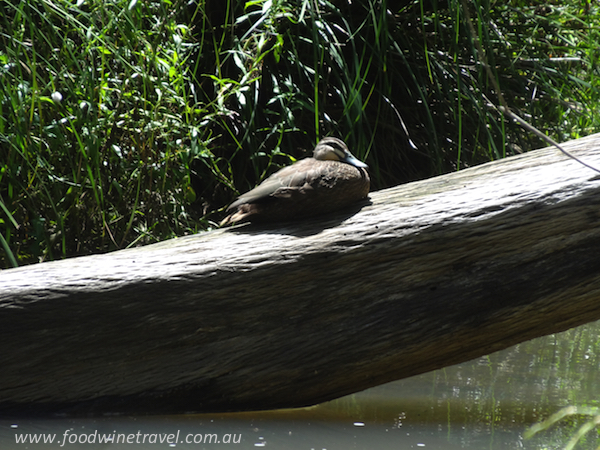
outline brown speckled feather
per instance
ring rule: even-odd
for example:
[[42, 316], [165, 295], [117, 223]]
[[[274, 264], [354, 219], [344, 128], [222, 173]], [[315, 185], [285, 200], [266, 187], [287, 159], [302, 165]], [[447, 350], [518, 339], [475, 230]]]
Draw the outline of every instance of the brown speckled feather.
[[[369, 191], [370, 180], [366, 169], [343, 162], [329, 159], [323, 160], [312, 158], [306, 158], [275, 173], [265, 180], [260, 185], [239, 197], [227, 210], [233, 212], [223, 220], [222, 225], [247, 221], [256, 222], [277, 222], [319, 215], [342, 208], [366, 197]], [[322, 142], [332, 142], [335, 138], [326, 138], [315, 148], [315, 155]], [[363, 164], [356, 160], [356, 164]]]

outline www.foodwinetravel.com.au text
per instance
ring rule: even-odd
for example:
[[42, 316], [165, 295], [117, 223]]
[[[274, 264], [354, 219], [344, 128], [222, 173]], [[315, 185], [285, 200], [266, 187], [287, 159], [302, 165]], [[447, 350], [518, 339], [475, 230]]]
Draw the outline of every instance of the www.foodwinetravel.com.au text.
[[111, 433], [100, 432], [97, 430], [91, 433], [77, 433], [72, 430], [68, 429], [62, 435], [54, 433], [15, 433], [15, 439], [17, 444], [56, 444], [61, 447], [71, 444], [185, 444], [206, 444], [210, 443], [217, 444], [239, 444], [241, 441], [241, 434], [233, 434], [225, 433], [221, 435], [214, 433], [190, 433], [182, 434], [179, 429], [176, 433], [144, 433], [140, 431], [136, 433], [118, 433], [114, 431]]

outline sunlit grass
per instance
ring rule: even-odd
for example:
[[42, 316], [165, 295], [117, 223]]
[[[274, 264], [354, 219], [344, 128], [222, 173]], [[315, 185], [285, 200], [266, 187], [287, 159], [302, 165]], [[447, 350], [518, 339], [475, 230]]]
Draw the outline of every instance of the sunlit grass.
[[[212, 228], [221, 217], [224, 206], [276, 169], [306, 155], [318, 139], [331, 133], [346, 140], [354, 154], [368, 162], [375, 189], [458, 169], [542, 146], [542, 142], [500, 115], [492, 106], [498, 99], [481, 66], [459, 0], [442, 3], [419, 1], [390, 2], [370, 0], [331, 3], [325, 0], [258, 0], [245, 2], [202, 0], [197, 2], [65, 0], [6, 1], [0, 4], [0, 235], [4, 267], [143, 244]], [[499, 2], [469, 1], [476, 30], [504, 96], [517, 113], [560, 142], [598, 131], [598, 7], [589, 3], [532, 6], [527, 2]]]
[[140, 2], [84, 3], [79, 10], [67, 2], [39, 2], [4, 3], [0, 86], [3, 93], [0, 127], [2, 134], [2, 206], [7, 218], [3, 235], [8, 262], [13, 266], [19, 261], [42, 260], [126, 247], [133, 242], [149, 242], [195, 231], [208, 225], [201, 217], [191, 218], [188, 207], [192, 189], [190, 183], [190, 139], [194, 121], [199, 121], [204, 111], [186, 93], [186, 40], [190, 40], [189, 28], [174, 21], [161, 2]]

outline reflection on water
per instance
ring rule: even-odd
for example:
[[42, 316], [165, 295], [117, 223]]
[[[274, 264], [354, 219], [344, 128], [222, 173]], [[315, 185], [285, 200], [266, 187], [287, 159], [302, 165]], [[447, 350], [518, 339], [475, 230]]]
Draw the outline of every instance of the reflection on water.
[[[537, 339], [473, 361], [382, 386], [306, 409], [236, 414], [212, 414], [160, 417], [110, 417], [83, 419], [56, 418], [43, 420], [0, 420], [0, 449], [7, 449], [134, 449], [138, 450], [162, 448], [194, 449], [223, 448], [266, 448], [318, 450], [355, 449], [538, 449], [562, 448], [584, 419], [573, 417], [528, 440], [522, 438], [523, 431], [533, 423], [542, 420], [566, 405], [600, 406], [599, 347], [600, 321], [559, 334]], [[577, 448], [597, 448], [599, 435], [595, 430], [586, 435]], [[50, 439], [54, 436], [54, 443], [31, 443], [29, 439]], [[16, 443], [16, 438], [27, 439], [27, 443]]]

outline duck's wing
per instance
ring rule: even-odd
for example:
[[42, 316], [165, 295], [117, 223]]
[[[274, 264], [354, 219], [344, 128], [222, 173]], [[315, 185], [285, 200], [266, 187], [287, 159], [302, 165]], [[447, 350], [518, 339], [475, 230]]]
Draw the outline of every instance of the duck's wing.
[[307, 158], [287, 167], [283, 168], [266, 179], [259, 185], [253, 189], [243, 194], [227, 208], [231, 210], [243, 204], [252, 203], [258, 203], [274, 197], [290, 197], [290, 191], [309, 188], [309, 180], [315, 177], [310, 168], [310, 164], [306, 161], [311, 158]]
[[285, 221], [329, 212], [361, 199], [369, 193], [369, 178], [366, 169], [335, 161], [323, 161], [307, 159], [278, 171], [255, 188], [239, 197], [228, 209], [231, 213], [221, 222], [221, 226], [247, 221], [256, 222], [270, 222]]

